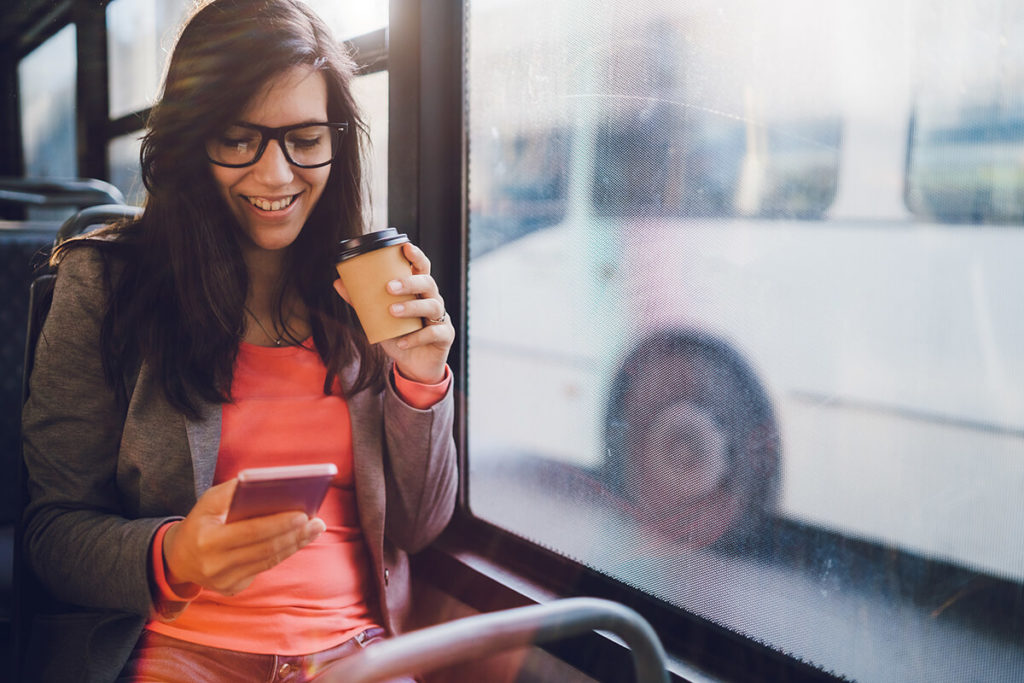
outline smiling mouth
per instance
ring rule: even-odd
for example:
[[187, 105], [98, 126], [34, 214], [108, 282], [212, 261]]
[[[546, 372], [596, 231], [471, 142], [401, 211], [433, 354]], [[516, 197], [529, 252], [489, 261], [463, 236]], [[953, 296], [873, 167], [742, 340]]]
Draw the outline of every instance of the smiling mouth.
[[262, 211], [278, 211], [289, 207], [301, 193], [278, 199], [272, 200], [260, 197], [243, 196], [252, 206]]

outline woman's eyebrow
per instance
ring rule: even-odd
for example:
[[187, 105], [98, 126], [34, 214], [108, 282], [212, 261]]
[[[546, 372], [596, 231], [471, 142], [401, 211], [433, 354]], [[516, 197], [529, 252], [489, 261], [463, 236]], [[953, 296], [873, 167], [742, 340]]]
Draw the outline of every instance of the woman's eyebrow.
[[280, 126], [268, 126], [254, 122], [243, 120], [236, 121], [234, 125], [238, 125], [269, 128], [282, 128], [290, 126], [294, 126], [314, 124], [323, 124], [328, 122], [327, 118], [322, 119], [316, 118], [309, 118]]

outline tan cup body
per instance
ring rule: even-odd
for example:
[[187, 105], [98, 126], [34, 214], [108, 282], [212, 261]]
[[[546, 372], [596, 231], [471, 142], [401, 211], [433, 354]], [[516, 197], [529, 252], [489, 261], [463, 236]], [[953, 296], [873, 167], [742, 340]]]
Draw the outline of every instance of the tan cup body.
[[422, 318], [398, 318], [393, 316], [389, 309], [390, 305], [415, 299], [415, 295], [391, 295], [385, 286], [391, 280], [407, 277], [412, 274], [411, 266], [404, 256], [401, 243], [367, 252], [337, 263], [337, 270], [344, 286], [351, 296], [351, 303], [371, 344], [410, 333], [423, 328]]

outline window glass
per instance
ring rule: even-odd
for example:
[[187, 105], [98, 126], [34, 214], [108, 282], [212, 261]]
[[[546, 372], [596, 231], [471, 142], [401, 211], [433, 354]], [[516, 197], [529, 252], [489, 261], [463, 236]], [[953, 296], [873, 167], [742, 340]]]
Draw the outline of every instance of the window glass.
[[[476, 516], [747, 637], [856, 681], [1012, 680], [1024, 677], [1024, 546], [1013, 541], [1024, 532], [1024, 316], [1019, 315], [1019, 256], [1023, 247], [1024, 54], [1016, 41], [1024, 13], [1010, 0], [944, 4], [913, 0], [822, 3], [817, 0], [605, 3], [587, 0], [474, 0], [467, 9], [468, 240], [466, 413], [470, 510]], [[954, 222], [1001, 223], [966, 229]]]
[[177, 32], [185, 20], [189, 4], [188, 0], [115, 0], [106, 7], [109, 77], [109, 111], [112, 119], [152, 106], [157, 96], [164, 70], [177, 37]]
[[329, 26], [337, 39], [346, 40], [386, 27], [388, 23], [388, 0], [305, 0]]
[[110, 168], [110, 182], [116, 186], [124, 195], [127, 203], [141, 207], [145, 199], [145, 191], [141, 176], [140, 157], [142, 130], [133, 133], [115, 138], [110, 141], [108, 148], [108, 153]]
[[366, 222], [369, 229], [382, 229], [387, 227], [388, 135], [389, 116], [388, 111], [388, 90], [389, 78], [387, 70], [356, 78], [353, 82], [353, 95], [360, 108], [370, 133], [370, 145], [364, 157], [364, 183], [367, 195], [364, 199]]
[[18, 66], [18, 75], [24, 156], [26, 175], [32, 177], [56, 178], [76, 176], [75, 93], [77, 56], [75, 26], [68, 25], [24, 58]]
[[[77, 52], [75, 27], [69, 24], [21, 60], [18, 66], [19, 95], [25, 175], [32, 178], [72, 178], [77, 176], [75, 120], [75, 99]], [[28, 217], [34, 219], [60, 219], [71, 214], [69, 209], [31, 209]]]
[[[935, 52], [922, 60], [912, 128], [908, 180], [908, 200], [914, 212], [948, 222], [1020, 224], [1024, 219], [1024, 78], [1020, 49], [1007, 37], [1024, 26], [1024, 8], [1011, 4], [986, 10], [998, 14], [1003, 25], [1003, 41], [980, 46], [971, 36], [955, 30], [959, 19], [970, 21], [971, 12], [955, 5], [936, 10], [935, 30], [943, 32], [944, 41], [930, 46]], [[984, 50], [986, 60], [977, 59], [977, 51]]]

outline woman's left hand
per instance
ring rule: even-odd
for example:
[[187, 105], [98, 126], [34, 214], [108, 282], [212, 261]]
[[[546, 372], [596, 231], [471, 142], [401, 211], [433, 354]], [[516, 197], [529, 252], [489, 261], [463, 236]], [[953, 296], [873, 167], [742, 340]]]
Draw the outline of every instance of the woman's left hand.
[[[455, 332], [436, 282], [430, 274], [431, 262], [420, 249], [411, 243], [405, 243], [403, 247], [403, 253], [412, 266], [412, 276], [388, 282], [388, 291], [393, 294], [414, 294], [418, 299], [391, 305], [391, 314], [400, 318], [423, 318], [426, 324], [422, 329], [404, 336], [380, 342], [382, 349], [394, 361], [399, 372], [407, 379], [425, 384], [436, 384], [444, 379], [448, 354], [454, 340]], [[347, 302], [352, 301], [339, 278], [334, 283], [335, 290]]]

